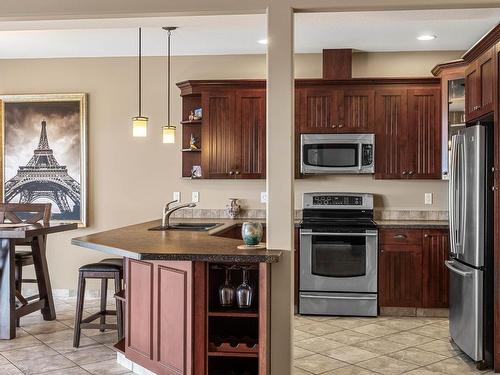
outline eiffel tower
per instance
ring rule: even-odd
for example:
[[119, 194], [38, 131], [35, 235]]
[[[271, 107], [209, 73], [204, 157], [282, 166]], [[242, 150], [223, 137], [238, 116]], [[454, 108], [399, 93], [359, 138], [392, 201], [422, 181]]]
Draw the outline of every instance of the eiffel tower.
[[[19, 203], [31, 203], [40, 198], [45, 198], [54, 202], [58, 207], [61, 213], [61, 218], [65, 218], [68, 214], [74, 213], [80, 209], [80, 184], [68, 174], [67, 167], [59, 164], [53, 155], [53, 151], [49, 146], [46, 129], [47, 124], [44, 119], [41, 124], [41, 132], [38, 147], [34, 150], [34, 154], [26, 166], [19, 166], [16, 176], [15, 176], [5, 183], [5, 202], [9, 202], [19, 194]], [[75, 205], [73, 211], [68, 202], [68, 197]]]

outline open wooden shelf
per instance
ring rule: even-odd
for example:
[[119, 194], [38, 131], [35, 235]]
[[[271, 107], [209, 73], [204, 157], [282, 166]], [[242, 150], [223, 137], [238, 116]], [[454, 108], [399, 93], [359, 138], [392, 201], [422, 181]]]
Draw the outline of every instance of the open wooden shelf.
[[201, 124], [202, 122], [202, 120], [184, 120], [180, 122], [182, 125], [191, 124]]
[[113, 346], [114, 350], [120, 353], [125, 354], [125, 338], [123, 338], [115, 344]]
[[217, 357], [228, 357], [247, 358], [258, 358], [258, 353], [246, 353], [228, 352], [208, 352], [208, 356]]
[[211, 317], [228, 317], [249, 318], [258, 318], [259, 315], [258, 312], [250, 310], [245, 310], [241, 309], [243, 310], [236, 310], [218, 311], [214, 311], [208, 312], [208, 316]]

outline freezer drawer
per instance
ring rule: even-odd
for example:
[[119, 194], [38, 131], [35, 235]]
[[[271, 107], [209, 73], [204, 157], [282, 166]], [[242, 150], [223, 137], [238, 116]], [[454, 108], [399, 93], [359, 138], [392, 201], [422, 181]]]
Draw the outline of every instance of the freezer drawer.
[[299, 314], [324, 315], [366, 316], [377, 316], [377, 294], [351, 293], [334, 293], [312, 292], [301, 292], [299, 298]]
[[450, 298], [449, 319], [451, 337], [460, 348], [464, 352], [475, 361], [479, 361], [483, 360], [483, 271], [471, 268], [455, 260], [450, 260], [445, 263], [450, 272], [449, 275]]

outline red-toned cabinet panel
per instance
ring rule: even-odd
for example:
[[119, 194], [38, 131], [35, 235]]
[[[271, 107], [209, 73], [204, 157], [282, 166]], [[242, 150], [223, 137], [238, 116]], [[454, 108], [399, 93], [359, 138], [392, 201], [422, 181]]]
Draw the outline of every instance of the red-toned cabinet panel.
[[342, 90], [328, 87], [322, 88], [304, 88], [299, 91], [300, 97], [298, 110], [300, 114], [300, 133], [332, 133], [336, 132], [342, 120], [343, 105], [342, 100]]
[[374, 131], [375, 113], [375, 91], [372, 89], [350, 89], [343, 89], [343, 118], [337, 129], [338, 133], [371, 133]]
[[408, 140], [406, 169], [407, 173], [407, 178], [418, 179], [441, 178], [441, 138], [440, 115], [440, 88], [408, 89]]
[[379, 255], [379, 305], [382, 307], [420, 307], [422, 300], [422, 250], [421, 246], [415, 245], [385, 245], [381, 244]]
[[203, 120], [202, 125], [202, 171], [204, 178], [234, 178], [236, 169], [237, 139], [237, 135], [235, 131], [235, 94], [234, 90], [220, 90], [212, 92], [206, 92], [202, 93]]
[[148, 362], [153, 360], [153, 283], [154, 269], [153, 264], [134, 260], [129, 260], [127, 271], [127, 276], [126, 333], [126, 346], [125, 351], [128, 358], [138, 363], [144, 361]]
[[466, 121], [471, 121], [493, 111], [494, 107], [495, 79], [495, 48], [492, 48], [483, 54], [469, 65], [466, 69], [465, 74], [466, 82], [465, 93], [466, 115]]
[[237, 148], [237, 157], [235, 174], [237, 178], [266, 178], [266, 93], [264, 89], [259, 90], [238, 90], [236, 93], [236, 106], [235, 125]]
[[127, 358], [160, 375], [185, 375], [192, 374], [192, 351], [193, 314], [192, 310], [193, 292], [192, 277], [193, 279], [192, 262], [170, 261], [144, 261], [128, 260], [127, 277], [126, 343], [125, 354]]
[[155, 359], [162, 374], [171, 375], [192, 374], [191, 365], [192, 309], [192, 262], [170, 261], [168, 262], [155, 262], [155, 297], [156, 306], [155, 310], [157, 326], [155, 330], [156, 335], [155, 342]]
[[449, 235], [447, 230], [423, 230], [423, 241], [423, 307], [434, 308], [447, 308], [449, 295], [449, 274], [444, 262], [449, 257]]
[[375, 101], [376, 109], [375, 117], [376, 141], [375, 147], [376, 163], [375, 178], [405, 178], [407, 133], [407, 89], [378, 89], [376, 93]]

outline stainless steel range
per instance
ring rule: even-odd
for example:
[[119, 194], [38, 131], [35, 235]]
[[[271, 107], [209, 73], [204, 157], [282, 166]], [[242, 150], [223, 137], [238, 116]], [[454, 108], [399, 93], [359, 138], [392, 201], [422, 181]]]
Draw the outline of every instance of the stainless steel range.
[[373, 218], [373, 194], [353, 193], [305, 193], [303, 197], [303, 218], [300, 231], [300, 285], [299, 314], [363, 316], [377, 316], [377, 273], [378, 233]]

